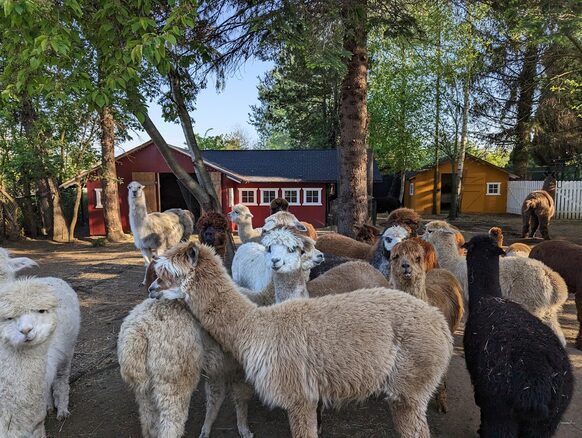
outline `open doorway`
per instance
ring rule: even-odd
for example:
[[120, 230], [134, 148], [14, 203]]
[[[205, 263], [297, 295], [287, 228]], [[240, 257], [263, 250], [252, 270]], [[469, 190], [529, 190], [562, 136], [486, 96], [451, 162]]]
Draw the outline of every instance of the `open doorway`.
[[183, 186], [177, 179], [173, 173], [159, 173], [160, 200], [161, 208], [161, 212], [173, 208], [178, 208], [190, 210], [195, 216], [195, 218], [199, 218], [201, 214], [200, 205], [192, 195]]
[[441, 213], [445, 211], [449, 211], [451, 207], [452, 197], [452, 174], [448, 173], [444, 174], [441, 174], [441, 198], [440, 207]]

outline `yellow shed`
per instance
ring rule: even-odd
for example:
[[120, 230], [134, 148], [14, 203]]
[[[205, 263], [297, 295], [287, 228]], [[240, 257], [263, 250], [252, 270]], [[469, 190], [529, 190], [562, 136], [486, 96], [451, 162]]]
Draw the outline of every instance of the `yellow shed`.
[[[472, 155], [467, 154], [465, 159], [463, 175], [460, 212], [465, 213], [506, 213], [508, 181], [519, 178], [508, 171]], [[407, 178], [404, 196], [404, 205], [422, 214], [430, 214], [432, 210], [432, 205], [434, 166], [414, 173]], [[439, 170], [440, 176], [437, 197], [437, 213], [449, 211], [452, 198], [452, 168], [450, 159], [442, 159], [439, 164]]]

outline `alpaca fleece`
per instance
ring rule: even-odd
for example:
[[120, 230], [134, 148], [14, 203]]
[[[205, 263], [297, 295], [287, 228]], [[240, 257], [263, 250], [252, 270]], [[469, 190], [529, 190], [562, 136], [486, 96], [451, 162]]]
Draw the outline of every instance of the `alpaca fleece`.
[[263, 234], [278, 225], [288, 226], [286, 227], [294, 228], [302, 234], [314, 240], [317, 240], [317, 233], [314, 227], [307, 222], [299, 221], [295, 215], [286, 211], [280, 211], [270, 215], [270, 216], [265, 219], [265, 223], [262, 229]]
[[[500, 260], [500, 278], [502, 295], [521, 305], [552, 328], [565, 346], [565, 339], [558, 320], [558, 315], [567, 298], [567, 287], [560, 275], [539, 261], [521, 257], [505, 257]], [[454, 231], [443, 229], [438, 229], [424, 235], [433, 244], [436, 249], [440, 266], [454, 274], [463, 287], [464, 298], [468, 301], [468, 283], [466, 258], [458, 254]]]
[[310, 297], [319, 297], [327, 295], [341, 294], [359, 289], [382, 287], [389, 287], [388, 282], [384, 276], [375, 268], [365, 261], [356, 260], [341, 264], [331, 269], [307, 283], [307, 289]]
[[476, 404], [481, 408], [481, 419], [480, 436], [484, 438], [492, 437], [549, 437], [554, 434], [570, 401], [573, 387], [573, 378], [568, 356], [556, 335], [549, 328], [519, 305], [502, 297], [499, 279], [499, 255], [504, 253], [488, 235], [475, 236], [468, 243], [467, 263], [469, 274], [469, 313], [463, 339], [466, 363], [474, 389]]
[[333, 268], [347, 262], [357, 260], [352, 258], [342, 256], [338, 256], [333, 254], [327, 253], [323, 253], [324, 257], [324, 261], [320, 264], [312, 268], [310, 272], [310, 281], [318, 277]]
[[556, 179], [555, 174], [551, 173], [546, 175], [542, 190], [537, 190], [530, 192], [523, 202], [521, 210], [523, 227], [522, 228], [522, 238], [528, 237], [533, 238], [539, 226], [542, 237], [546, 240], [550, 239], [549, 231], [548, 229], [550, 221], [555, 214], [555, 203]]
[[452, 352], [452, 338], [442, 314], [436, 309], [405, 293], [381, 288], [357, 291], [345, 294], [306, 300], [291, 300], [274, 306], [258, 307], [239, 294], [211, 248], [192, 243], [180, 245], [160, 259], [156, 268], [161, 280], [179, 277], [182, 283], [181, 292], [194, 315], [215, 339], [242, 363], [248, 378], [265, 404], [284, 408], [288, 412], [293, 437], [317, 437], [316, 407], [319, 399], [327, 404], [344, 400], [362, 400], [375, 393], [384, 393], [393, 401], [392, 409], [396, 427], [403, 437], [429, 437], [426, 415], [427, 403], [447, 368]]
[[530, 253], [528, 257], [541, 261], [561, 275], [565, 281], [568, 288], [569, 292], [575, 294], [575, 299], [577, 311], [577, 316], [579, 324], [579, 331], [576, 340], [576, 348], [582, 349], [582, 246], [566, 241], [545, 241], [535, 246]]
[[199, 219], [196, 224], [196, 231], [200, 242], [214, 247], [217, 253], [224, 259], [227, 245], [228, 221], [221, 213], [215, 212], [205, 212]]
[[356, 227], [357, 232], [355, 238], [355, 240], [366, 243], [370, 245], [375, 245], [381, 233], [380, 229], [372, 225], [368, 224], [364, 224]]
[[4, 248], [0, 247], [0, 283], [4, 281], [10, 281], [16, 279], [16, 273], [24, 269], [38, 266], [36, 262], [29, 258], [25, 257], [11, 257], [9, 251]]
[[164, 213], [171, 213], [177, 215], [179, 219], [180, 225], [182, 226], [183, 230], [181, 241], [187, 241], [193, 233], [194, 231], [195, 218], [193, 213], [188, 210], [184, 209], [177, 208], [173, 208], [164, 211]]
[[370, 245], [337, 233], [328, 233], [319, 237], [316, 243], [316, 248], [326, 254], [330, 254], [349, 258], [370, 261], [374, 248]]
[[458, 252], [461, 256], [465, 255], [465, 251], [463, 247], [465, 241], [464, 237], [461, 232], [458, 228], [450, 224], [445, 221], [439, 220], [435, 220], [426, 224], [425, 229], [425, 233], [422, 238], [428, 241], [427, 236], [435, 230], [440, 229], [452, 230], [455, 232], [454, 236], [457, 244]]
[[235, 223], [237, 225], [238, 235], [243, 243], [252, 242], [260, 243], [262, 232], [261, 228], [253, 228], [252, 220], [253, 216], [248, 207], [242, 204], [236, 204], [233, 208], [227, 215], [231, 222]]
[[411, 237], [417, 236], [420, 230], [422, 221], [421, 217], [418, 213], [411, 209], [402, 207], [404, 208], [399, 208], [391, 212], [386, 222], [381, 224], [386, 228], [396, 225], [405, 225], [410, 228], [411, 232]]
[[510, 257], [513, 256], [529, 257], [530, 251], [531, 253], [531, 249], [528, 245], [521, 243], [517, 242], [512, 244], [508, 246], [506, 252], [506, 256]]
[[503, 235], [502, 229], [499, 227], [491, 227], [488, 232], [489, 236], [495, 239], [499, 247], [503, 247], [504, 238]]
[[411, 230], [407, 225], [392, 225], [384, 230], [377, 243], [373, 248], [374, 250], [371, 261], [371, 264], [384, 275], [387, 280], [390, 276], [390, 251], [397, 243], [402, 241], [410, 236]]

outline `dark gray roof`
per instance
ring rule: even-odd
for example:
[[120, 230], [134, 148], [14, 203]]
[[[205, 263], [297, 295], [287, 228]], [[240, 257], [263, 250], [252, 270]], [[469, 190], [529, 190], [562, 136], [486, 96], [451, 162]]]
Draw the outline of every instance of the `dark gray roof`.
[[[245, 150], [241, 151], [225, 150], [210, 150], [202, 151], [203, 158], [206, 163], [238, 179], [250, 182], [273, 181], [306, 182], [336, 182], [338, 178], [337, 150], [333, 149], [319, 150]], [[374, 160], [374, 182], [381, 182], [382, 178], [376, 162]]]

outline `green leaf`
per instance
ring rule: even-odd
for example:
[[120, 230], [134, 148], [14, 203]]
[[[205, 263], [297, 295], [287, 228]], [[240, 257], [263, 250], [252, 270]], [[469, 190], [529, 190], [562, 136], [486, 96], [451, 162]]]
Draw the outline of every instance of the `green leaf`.
[[4, 13], [7, 18], [11, 13], [14, 7], [13, 1], [11, 0], [4, 0]]

